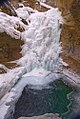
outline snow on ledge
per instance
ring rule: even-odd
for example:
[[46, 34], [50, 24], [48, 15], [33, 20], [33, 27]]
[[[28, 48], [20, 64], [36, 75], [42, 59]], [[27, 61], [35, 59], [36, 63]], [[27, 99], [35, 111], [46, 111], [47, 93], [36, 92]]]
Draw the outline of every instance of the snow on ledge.
[[41, 6], [42, 6], [48, 9], [52, 9], [53, 7], [50, 6], [45, 3], [40, 1], [41, 0], [37, 0]]
[[8, 14], [1, 12], [0, 13], [0, 32], [5, 32], [12, 37], [16, 39], [20, 39], [21, 36], [21, 32], [18, 30], [16, 30], [20, 27], [23, 29], [27, 28], [26, 27], [26, 26], [22, 21], [21, 23], [21, 19], [17, 17], [11, 16], [8, 15]]

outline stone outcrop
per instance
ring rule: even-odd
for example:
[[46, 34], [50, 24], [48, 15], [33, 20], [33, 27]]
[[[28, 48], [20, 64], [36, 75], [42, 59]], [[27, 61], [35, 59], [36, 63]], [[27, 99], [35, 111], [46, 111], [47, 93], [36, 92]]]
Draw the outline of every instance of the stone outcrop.
[[39, 116], [27, 117], [21, 117], [17, 119], [61, 119], [61, 118], [57, 116], [59, 115], [55, 115], [51, 113], [52, 114], [46, 114]]
[[71, 68], [77, 72], [79, 72], [80, 74], [80, 11], [79, 13], [80, 9], [80, 0], [56, 0], [57, 7], [62, 11], [62, 15], [64, 20], [64, 24], [62, 28], [61, 39], [63, 50], [63, 57], [65, 61], [69, 64]]
[[[16, 60], [20, 58], [21, 57], [20, 50], [21, 52], [21, 47], [20, 46], [24, 43], [19, 39], [15, 39], [8, 35], [9, 34], [4, 33], [0, 33], [0, 64], [4, 64], [9, 68], [13, 68], [17, 65], [14, 63], [6, 63], [8, 62]], [[3, 73], [4, 71], [4, 70], [0, 68], [0, 73]]]

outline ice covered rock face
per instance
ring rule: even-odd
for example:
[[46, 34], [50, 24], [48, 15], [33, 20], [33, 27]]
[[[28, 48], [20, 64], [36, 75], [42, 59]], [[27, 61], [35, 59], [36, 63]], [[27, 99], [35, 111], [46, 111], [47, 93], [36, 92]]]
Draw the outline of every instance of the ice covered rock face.
[[12, 16], [7, 15], [6, 13], [0, 12], [0, 31], [1, 33], [5, 32], [13, 38], [18, 39], [20, 39], [21, 32], [17, 29], [20, 28], [18, 27], [25, 28], [25, 25], [21, 22], [20, 18], [19, 18]]
[[36, 67], [42, 67], [47, 70], [52, 71], [58, 71], [61, 65], [60, 61], [61, 61], [60, 57], [59, 56], [61, 52], [61, 48], [59, 40], [60, 40], [60, 24], [59, 22], [61, 18], [61, 14], [58, 9], [54, 9], [54, 8], [48, 11], [43, 13], [37, 12], [32, 14], [28, 19], [28, 24], [29, 24], [25, 31], [22, 34], [22, 41], [23, 39], [25, 44], [22, 46], [22, 50], [21, 52], [23, 57], [17, 61], [17, 65], [18, 64], [25, 67], [27, 71], [28, 72], [35, 68]]

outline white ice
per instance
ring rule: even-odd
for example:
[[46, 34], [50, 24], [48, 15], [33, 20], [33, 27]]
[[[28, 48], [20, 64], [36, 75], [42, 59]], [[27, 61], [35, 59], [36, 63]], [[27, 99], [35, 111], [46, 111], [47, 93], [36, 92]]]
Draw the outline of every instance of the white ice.
[[24, 45], [22, 46], [22, 50], [21, 52], [23, 57], [18, 60], [17, 63], [18, 64], [25, 67], [27, 71], [28, 73], [36, 67], [41, 67], [46, 70], [56, 72], [60, 69], [62, 64], [59, 62], [61, 61], [59, 56], [61, 52], [61, 48], [59, 40], [60, 40], [60, 33], [61, 31], [59, 21], [61, 18], [61, 14], [58, 9], [54, 9], [54, 8], [46, 12], [37, 12], [30, 15], [28, 19], [29, 23], [28, 27], [26, 29], [22, 34], [22, 40], [24, 40]]
[[22, 23], [20, 18], [12, 16], [7, 15], [6, 13], [0, 12], [0, 32], [5, 32], [12, 37], [14, 37], [16, 39], [20, 39], [20, 36], [21, 34], [19, 30], [16, 30], [20, 27], [25, 29], [26, 25]]
[[40, 6], [44, 6], [42, 7], [49, 9], [50, 9], [54, 8], [46, 4], [46, 0], [37, 0], [38, 3], [39, 1]]

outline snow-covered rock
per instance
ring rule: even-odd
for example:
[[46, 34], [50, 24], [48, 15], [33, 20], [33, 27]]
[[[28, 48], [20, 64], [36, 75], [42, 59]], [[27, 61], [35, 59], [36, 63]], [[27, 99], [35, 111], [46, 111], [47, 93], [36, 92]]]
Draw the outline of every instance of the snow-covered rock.
[[7, 15], [6, 13], [0, 12], [0, 32], [5, 32], [12, 37], [14, 37], [16, 39], [20, 39], [21, 33], [18, 29], [20, 27], [24, 29], [25, 29], [26, 25], [22, 22], [21, 23], [21, 19], [17, 17]]
[[22, 68], [20, 67], [21, 68], [16, 68], [12, 70], [9, 71], [9, 69], [8, 69], [8, 73], [2, 74], [0, 74], [0, 100], [2, 97], [3, 96], [10, 90], [11, 90], [11, 89], [19, 79], [19, 77], [20, 79], [23, 74], [24, 74], [25, 70], [22, 66]]
[[20, 7], [16, 9], [16, 12], [18, 16], [19, 17], [27, 21], [28, 18], [31, 13], [33, 13], [37, 12], [37, 10], [33, 10], [33, 9], [29, 7], [25, 7], [23, 4], [23, 7]]

